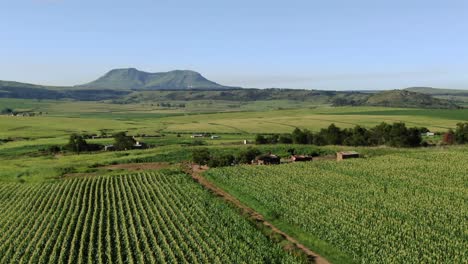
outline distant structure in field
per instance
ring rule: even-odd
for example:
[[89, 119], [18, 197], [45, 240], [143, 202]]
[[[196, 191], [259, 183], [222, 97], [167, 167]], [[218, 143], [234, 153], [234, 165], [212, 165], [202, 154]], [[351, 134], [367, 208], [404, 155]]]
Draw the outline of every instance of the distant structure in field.
[[252, 161], [253, 164], [260, 165], [265, 165], [280, 164], [281, 160], [277, 155], [269, 154], [264, 154], [266, 155], [261, 155], [256, 157], [255, 160]]
[[337, 152], [336, 157], [337, 157], [337, 161], [341, 161], [345, 159], [355, 158], [359, 158], [360, 156], [358, 152], [352, 151], [344, 151], [340, 152]]
[[313, 160], [312, 156], [302, 155], [292, 155], [291, 157], [291, 161], [294, 162], [300, 162], [311, 161]]

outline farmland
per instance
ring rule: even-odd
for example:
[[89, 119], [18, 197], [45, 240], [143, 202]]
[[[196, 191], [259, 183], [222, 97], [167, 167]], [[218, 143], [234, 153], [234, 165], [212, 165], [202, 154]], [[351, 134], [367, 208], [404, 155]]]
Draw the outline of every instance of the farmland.
[[467, 197], [468, 167], [465, 162], [467, 147], [442, 150], [402, 150], [365, 159], [348, 160], [343, 162], [326, 161], [272, 166], [242, 166], [210, 170], [206, 173], [206, 177], [264, 215], [271, 221], [297, 237], [304, 243], [329, 258], [334, 263], [348, 263], [351, 259], [360, 263], [464, 263], [468, 260], [466, 235], [467, 225], [466, 220], [468, 209], [466, 202]]
[[[125, 130], [133, 134], [183, 133], [202, 132], [240, 134], [244, 137], [257, 133], [282, 133], [289, 132], [296, 127], [316, 131], [333, 123], [343, 128], [352, 127], [358, 124], [364, 126], [374, 126], [383, 121], [390, 123], [402, 121], [411, 126], [425, 126], [431, 130], [444, 132], [450, 128], [454, 128], [457, 122], [468, 121], [468, 109], [447, 110], [439, 109], [432, 110], [373, 107], [318, 107], [310, 104], [306, 107], [302, 104], [295, 105], [297, 109], [268, 109], [263, 105], [276, 105], [276, 102], [256, 102], [243, 109], [231, 109], [228, 103], [217, 102], [213, 105], [195, 101], [183, 109], [162, 109], [150, 104], [137, 104], [121, 105], [99, 102], [83, 102], [43, 101], [12, 99], [0, 99], [0, 109], [8, 107], [21, 111], [32, 111], [43, 115], [31, 117], [20, 117], [0, 116], [0, 138], [17, 137], [29, 139], [65, 137], [74, 132], [79, 133], [97, 133], [101, 130], [106, 130], [110, 133]], [[277, 105], [284, 105], [284, 102]]]
[[234, 263], [249, 262], [296, 263], [301, 260], [284, 252], [279, 245], [275, 245], [253, 227], [233, 209], [198, 186], [187, 175], [168, 170], [166, 171], [128, 175], [77, 178], [64, 180], [52, 183], [41, 183], [25, 185], [14, 183], [0, 185], [0, 257], [2, 263], [20, 262], [43, 263], [152, 263], [158, 262], [183, 263]]
[[[304, 259], [284, 250], [287, 246], [260, 229], [237, 210], [191, 180], [181, 166], [192, 159], [192, 149], [207, 148], [215, 155], [235, 155], [251, 146], [243, 144], [243, 140], [253, 141], [257, 133], [291, 133], [295, 127], [317, 131], [334, 123], [343, 129], [359, 125], [369, 128], [385, 121], [389, 123], [404, 121], [409, 126], [424, 126], [435, 132], [444, 132], [462, 122], [468, 121], [468, 109], [438, 110], [373, 107], [336, 107], [309, 105], [305, 102], [296, 105], [292, 102], [250, 102], [233, 108], [232, 102], [210, 102], [192, 101], [183, 108], [164, 108], [149, 104], [112, 104], [108, 102], [76, 102], [44, 100], [0, 99], [0, 110], [6, 107], [37, 114], [33, 116], [0, 116], [0, 262], [87, 263], [154, 262], [224, 263], [260, 262], [281, 263], [300, 262]], [[209, 169], [203, 176], [264, 216], [266, 220], [333, 263], [415, 263], [466, 262], [466, 231], [467, 167], [465, 163], [467, 146], [439, 147], [441, 136], [430, 137], [435, 146], [413, 149], [378, 147], [322, 146], [283, 144], [254, 146], [262, 153], [271, 152], [287, 159], [292, 148], [299, 154], [315, 153], [326, 157], [318, 162], [260, 167], [238, 165], [230, 167]], [[64, 149], [51, 153], [47, 148], [66, 145], [70, 134], [111, 134], [122, 131], [152, 146], [148, 149], [113, 151], [95, 151], [76, 153]], [[329, 157], [339, 150], [356, 150], [366, 158], [337, 163]], [[88, 139], [89, 144], [113, 144], [114, 138]], [[191, 133], [215, 133], [219, 138], [190, 138]]]

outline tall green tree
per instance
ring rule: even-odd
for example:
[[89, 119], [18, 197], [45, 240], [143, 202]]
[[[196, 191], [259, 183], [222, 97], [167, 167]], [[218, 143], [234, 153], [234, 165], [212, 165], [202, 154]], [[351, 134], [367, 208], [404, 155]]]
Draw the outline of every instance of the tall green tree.
[[455, 141], [459, 144], [463, 144], [468, 143], [468, 123], [458, 123], [455, 132]]
[[87, 142], [86, 141], [83, 137], [84, 136], [80, 135], [73, 133], [75, 134], [70, 135], [70, 137], [67, 145], [65, 145], [65, 149], [69, 150], [70, 151], [80, 153], [78, 152], [86, 151], [88, 146]]
[[127, 150], [132, 149], [136, 142], [134, 138], [126, 135], [126, 132], [120, 132], [113, 135], [114, 137], [114, 146], [116, 150]]

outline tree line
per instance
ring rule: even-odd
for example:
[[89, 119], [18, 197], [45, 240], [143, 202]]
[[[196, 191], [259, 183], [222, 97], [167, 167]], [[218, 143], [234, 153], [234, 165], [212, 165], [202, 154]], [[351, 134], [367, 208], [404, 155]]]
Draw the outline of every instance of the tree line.
[[[104, 144], [89, 143], [85, 140], [90, 137], [86, 135], [82, 135], [75, 133], [70, 135], [67, 145], [61, 146], [51, 146], [47, 149], [42, 151], [45, 151], [53, 153], [57, 153], [61, 151], [68, 151], [77, 153], [84, 152], [99, 151], [104, 149]], [[119, 132], [112, 135], [114, 139], [114, 141], [112, 145], [114, 150], [129, 150], [135, 148], [136, 140], [132, 136], [128, 136], [125, 132]], [[144, 143], [140, 143], [143, 147], [147, 147]]]
[[342, 129], [338, 127], [333, 123], [327, 127], [315, 133], [307, 129], [303, 130], [296, 128], [291, 134], [277, 134], [265, 136], [263, 135], [257, 135], [255, 140], [256, 144], [274, 144], [278, 143], [291, 144], [311, 144], [320, 146], [329, 145], [365, 146], [370, 146], [387, 145], [395, 147], [416, 147], [421, 145], [422, 141], [422, 133], [428, 132], [428, 128], [407, 128], [405, 123], [400, 122], [392, 124], [382, 123], [370, 129], [357, 125], [353, 128]]
[[197, 164], [202, 165], [207, 165], [210, 167], [218, 167], [231, 166], [235, 164], [249, 164], [258, 156], [263, 153], [261, 151], [255, 148], [249, 147], [249, 148], [242, 150], [235, 155], [231, 154], [219, 153], [211, 150], [207, 148], [199, 148], [192, 150], [192, 161]]
[[[333, 124], [315, 133], [306, 129], [302, 130], [296, 127], [292, 133], [266, 135], [258, 134], [255, 139], [255, 144], [275, 144], [279, 143], [286, 144], [311, 144], [319, 146], [330, 145], [363, 146], [373, 146], [386, 145], [394, 147], [415, 147], [427, 145], [422, 139], [422, 134], [430, 131], [424, 127], [412, 127], [408, 128], [405, 123], [401, 122], [390, 124], [383, 122], [370, 129], [357, 125], [353, 128], [348, 128], [342, 129]], [[468, 123], [459, 123], [456, 130], [447, 132], [448, 133], [453, 133], [453, 141], [460, 144], [468, 143]]]

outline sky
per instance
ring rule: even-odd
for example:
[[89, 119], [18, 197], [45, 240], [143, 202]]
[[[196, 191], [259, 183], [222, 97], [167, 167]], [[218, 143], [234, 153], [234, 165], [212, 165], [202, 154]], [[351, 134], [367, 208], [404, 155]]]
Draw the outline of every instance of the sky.
[[262, 88], [295, 88], [337, 90], [394, 89], [416, 86], [468, 89], [468, 1], [460, 0], [340, 0], [290, 0], [286, 1], [246, 0], [225, 1], [216, 0], [0, 0], [0, 79], [48, 85], [74, 85], [90, 82], [112, 69], [133, 67], [150, 73], [178, 69], [196, 70], [209, 79], [225, 85]]

